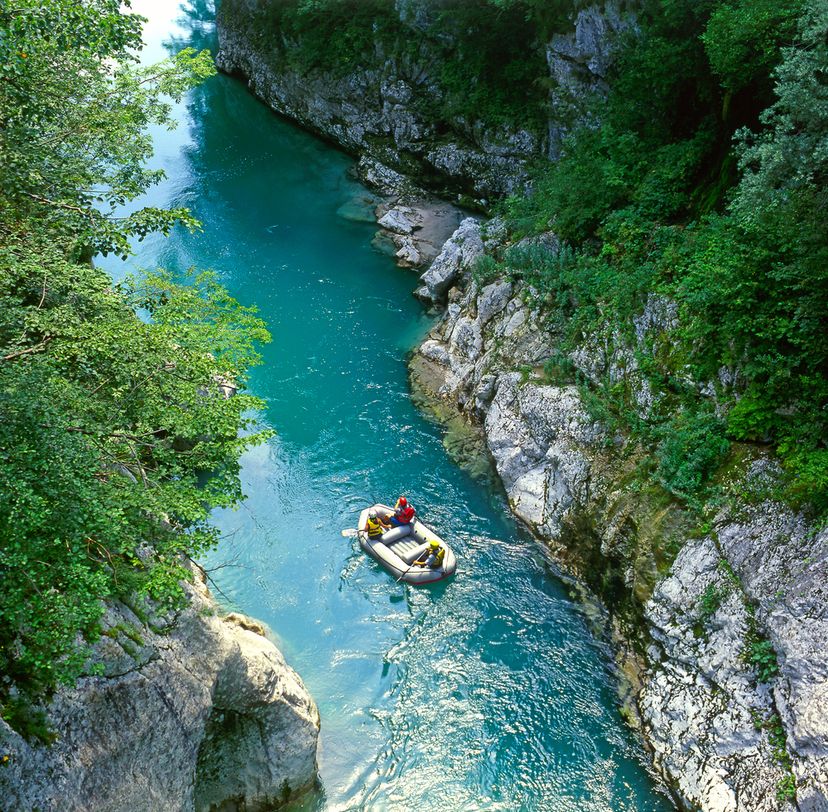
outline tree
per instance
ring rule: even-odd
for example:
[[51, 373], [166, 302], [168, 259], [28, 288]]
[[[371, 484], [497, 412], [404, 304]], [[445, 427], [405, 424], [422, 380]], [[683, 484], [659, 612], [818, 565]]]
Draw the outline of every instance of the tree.
[[[18, 708], [81, 674], [107, 598], [139, 603], [147, 596], [163, 606], [181, 600], [186, 561], [217, 540], [208, 515], [215, 506], [233, 506], [241, 499], [237, 460], [244, 448], [269, 436], [254, 421], [260, 401], [243, 393], [248, 368], [259, 360], [255, 345], [270, 338], [254, 310], [235, 303], [211, 274], [201, 274], [187, 287], [160, 272], [116, 286], [88, 260], [97, 251], [127, 254], [131, 240], [154, 230], [168, 231], [175, 222], [198, 226], [186, 210], [141, 209], [118, 217], [117, 212], [160, 177], [143, 165], [150, 152], [149, 124], [171, 125], [169, 101], [214, 71], [208, 54], [188, 51], [150, 68], [137, 65], [141, 18], [121, 11], [119, 0], [19, 0], [14, 7], [0, 0], [0, 435], [0, 705], [4, 717], [27, 728]], [[228, 385], [243, 391], [227, 398]]]
[[126, 255], [130, 237], [157, 231], [166, 233], [178, 220], [193, 228], [197, 225], [185, 209], [165, 210], [146, 206], [119, 219], [114, 212], [160, 179], [161, 172], [149, 170], [144, 165], [152, 150], [148, 125], [171, 126], [169, 99], [179, 99], [188, 88], [215, 72], [209, 53], [188, 49], [157, 65], [142, 68], [136, 63], [143, 17], [121, 13], [119, 0], [46, 0], [20, 0], [12, 7], [0, 2], [0, 201], [0, 225], [7, 233], [23, 220], [33, 221], [68, 240], [77, 256], [112, 251]]

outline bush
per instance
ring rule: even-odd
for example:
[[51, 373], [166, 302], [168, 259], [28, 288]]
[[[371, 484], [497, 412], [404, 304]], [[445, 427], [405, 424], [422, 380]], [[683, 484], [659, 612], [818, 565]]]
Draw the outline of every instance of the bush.
[[746, 657], [747, 662], [756, 668], [759, 682], [767, 682], [780, 673], [775, 651], [771, 642], [759, 636], [758, 632], [754, 631], [749, 636]]
[[722, 422], [709, 412], [682, 409], [673, 417], [655, 430], [660, 438], [656, 453], [658, 463], [657, 476], [662, 485], [673, 494], [694, 502], [706, 494], [705, 485], [722, 462], [730, 446], [724, 435]]
[[264, 47], [271, 47], [283, 38], [301, 43], [301, 47], [289, 47], [285, 52], [292, 65], [301, 71], [319, 70], [342, 76], [363, 66], [373, 53], [377, 41], [393, 41], [399, 21], [394, 12], [393, 4], [385, 0], [292, 0], [286, 1], [262, 4], [252, 27], [255, 35], [261, 39]]

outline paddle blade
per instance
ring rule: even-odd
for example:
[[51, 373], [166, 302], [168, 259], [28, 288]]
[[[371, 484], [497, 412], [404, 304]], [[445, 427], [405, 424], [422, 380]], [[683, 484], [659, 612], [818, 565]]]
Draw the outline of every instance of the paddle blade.
[[352, 538], [357, 536], [359, 531], [354, 528], [348, 528], [341, 530], [341, 536], [348, 538]]

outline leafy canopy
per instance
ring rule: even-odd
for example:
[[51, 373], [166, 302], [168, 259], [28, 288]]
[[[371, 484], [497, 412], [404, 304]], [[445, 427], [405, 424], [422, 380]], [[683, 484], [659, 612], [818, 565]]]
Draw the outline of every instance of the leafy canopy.
[[[181, 286], [162, 270], [116, 286], [87, 260], [96, 252], [128, 253], [131, 241], [155, 230], [166, 232], [177, 222], [197, 226], [185, 209], [125, 208], [161, 175], [144, 167], [151, 150], [149, 125], [170, 125], [170, 101], [213, 72], [208, 53], [185, 51], [151, 68], [137, 65], [142, 20], [115, 0], [20, 0], [13, 6], [0, 1], [0, 434], [0, 710], [5, 718], [21, 725], [21, 698], [31, 700], [84, 672], [89, 642], [96, 637], [105, 599], [123, 599], [138, 608], [146, 596], [165, 606], [180, 601], [186, 562], [217, 540], [209, 520], [211, 508], [239, 503], [238, 457], [245, 447], [268, 436], [252, 423], [259, 401], [243, 393], [248, 368], [260, 360], [255, 346], [269, 337], [256, 312], [235, 302], [210, 274], [197, 274], [193, 285]], [[230, 384], [242, 393], [226, 397]]]
[[73, 251], [81, 253], [114, 252], [126, 256], [130, 237], [142, 237], [155, 230], [167, 233], [178, 220], [193, 229], [197, 225], [186, 210], [145, 207], [116, 218], [116, 212], [160, 179], [163, 173], [144, 167], [152, 151], [148, 125], [172, 126], [169, 99], [178, 100], [188, 88], [215, 72], [208, 52], [196, 53], [189, 48], [151, 68], [137, 65], [142, 17], [121, 13], [119, 0], [47, 0], [20, 0], [12, 6], [0, 3], [0, 169], [0, 228], [4, 221], [36, 220], [41, 228], [60, 232]]

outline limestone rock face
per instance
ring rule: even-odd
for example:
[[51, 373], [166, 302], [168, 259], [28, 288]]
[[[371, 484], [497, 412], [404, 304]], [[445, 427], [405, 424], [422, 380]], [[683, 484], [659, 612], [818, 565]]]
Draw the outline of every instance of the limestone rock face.
[[[828, 670], [821, 652], [828, 637], [828, 530], [814, 536], [803, 516], [780, 504], [765, 500], [745, 506], [738, 516], [723, 514], [716, 521], [714, 536], [686, 541], [668, 577], [657, 588], [646, 609], [655, 642], [651, 680], [642, 693], [642, 707], [658, 763], [677, 776], [679, 788], [690, 804], [704, 798], [706, 809], [771, 811], [781, 807], [775, 795], [784, 774], [779, 758], [767, 756], [774, 727], [784, 731], [785, 748], [791, 760], [799, 809], [828, 810]], [[757, 622], [767, 634], [779, 664], [779, 674], [763, 685], [748, 661], [748, 629]], [[712, 589], [722, 596], [722, 603], [709, 618], [702, 618], [703, 596]], [[753, 469], [767, 467], [761, 461]]]
[[11, 757], [0, 773], [0, 796], [3, 808], [49, 812], [161, 809], [179, 810], [242, 809], [274, 808], [314, 785], [316, 778], [316, 750], [320, 716], [302, 682], [256, 622], [237, 614], [222, 618], [202, 582], [191, 587], [191, 606], [172, 617], [152, 618], [147, 628], [126, 605], [111, 606], [104, 619], [105, 634], [95, 650], [95, 659], [104, 665], [104, 676], [84, 677], [74, 689], [61, 689], [47, 708], [49, 724], [59, 738], [49, 747], [30, 744], [0, 720], [0, 750]]
[[603, 4], [586, 7], [578, 12], [573, 31], [554, 35], [546, 46], [546, 59], [553, 84], [550, 94], [550, 109], [548, 139], [549, 157], [555, 159], [559, 156], [561, 141], [569, 126], [584, 120], [583, 101], [596, 93], [605, 94], [608, 90], [607, 77], [619, 42], [623, 35], [637, 30], [635, 16], [622, 10], [617, 0], [611, 0]]
[[[619, 588], [638, 603], [650, 643], [637, 697], [641, 731], [652, 749], [654, 764], [688, 809], [706, 812], [770, 812], [774, 810], [828, 811], [828, 667], [824, 653], [828, 635], [828, 529], [817, 530], [804, 516], [761, 495], [775, 476], [773, 464], [758, 453], [742, 486], [758, 495], [715, 519], [709, 536], [694, 537], [676, 506], [655, 501], [625, 486], [636, 464], [635, 451], [590, 416], [575, 385], [550, 382], [542, 365], [556, 354], [554, 334], [540, 328], [535, 293], [522, 283], [501, 279], [481, 287], [469, 276], [469, 263], [458, 260], [467, 251], [481, 255], [479, 224], [456, 234], [423, 278], [429, 300], [447, 299], [446, 311], [410, 363], [415, 383], [482, 426], [484, 438], [514, 512], [577, 573], [609, 599]], [[639, 413], [645, 416], [653, 401], [635, 357], [642, 349], [654, 355], [677, 320], [675, 303], [652, 295], [634, 320], [630, 339], [589, 337], [567, 358], [585, 379], [624, 381], [635, 390]], [[760, 680], [749, 647], [765, 636], [780, 669]], [[667, 538], [680, 550], [667, 572], [657, 557]], [[797, 807], [777, 793], [794, 782]], [[540, 246], [555, 252], [557, 242], [550, 237]]]
[[646, 735], [653, 748], [656, 765], [676, 782], [679, 793], [688, 805], [697, 804], [707, 811], [777, 810], [776, 787], [785, 775], [773, 758], [767, 731], [756, 727], [773, 716], [772, 692], [759, 685], [742, 658], [749, 618], [745, 607], [735, 589], [729, 593], [707, 624], [700, 622], [700, 606], [705, 590], [726, 578], [720, 567], [721, 553], [711, 539], [689, 540], [680, 552], [669, 577], [658, 585], [646, 611], [654, 643], [649, 655], [652, 663], [640, 700]]
[[[219, 51], [215, 60], [220, 70], [244, 76], [252, 92], [279, 113], [361, 155], [438, 192], [469, 195], [484, 205], [492, 198], [523, 189], [527, 185], [529, 163], [538, 157], [557, 154], [558, 144], [574, 110], [597, 88], [603, 88], [618, 36], [635, 25], [632, 17], [614, 2], [593, 5], [579, 12], [570, 33], [556, 35], [545, 48], [549, 72], [552, 83], [547, 127], [496, 124], [460, 115], [438, 122], [433, 111], [440, 110], [445, 95], [438, 80], [443, 55], [433, 42], [433, 27], [443, 7], [433, 0], [397, 0], [394, 7], [399, 20], [399, 41], [396, 47], [378, 38], [371, 56], [357, 70], [341, 75], [312, 67], [300, 70], [290, 56], [301, 49], [302, 43], [291, 41], [268, 21], [267, 9], [271, 0], [222, 0], [218, 14]], [[387, 190], [388, 175], [381, 179]]]
[[480, 234], [480, 223], [472, 218], [466, 218], [447, 242], [426, 272], [420, 277], [424, 285], [416, 291], [416, 295], [425, 300], [435, 302], [443, 299], [447, 291], [454, 283], [462, 271], [470, 270], [475, 260], [483, 254], [483, 244]]
[[595, 444], [602, 432], [584, 412], [576, 388], [569, 386], [561, 387], [527, 384], [521, 387], [519, 376], [512, 375], [499, 378], [496, 393], [488, 409], [485, 424], [487, 440], [514, 512], [540, 535], [557, 540], [563, 523], [574, 505], [585, 503], [589, 499], [590, 463], [582, 448]]
[[463, 192], [482, 199], [509, 193], [525, 185], [528, 161], [546, 153], [545, 135], [519, 127], [486, 127], [480, 121], [452, 120], [448, 134], [428, 114], [439, 106], [442, 93], [434, 77], [441, 58], [424, 35], [439, 5], [407, 0], [397, 4], [402, 41], [416, 39], [416, 48], [389, 49], [378, 40], [371, 62], [344, 76], [315, 69], [300, 72], [293, 66], [288, 54], [302, 44], [288, 41], [276, 32], [263, 37], [259, 21], [266, 16], [267, 0], [223, 0], [218, 15], [219, 51], [215, 60], [220, 70], [244, 76], [252, 92], [276, 111], [334, 141], [350, 152], [365, 155], [395, 172], [416, 177], [418, 182], [442, 191]]

